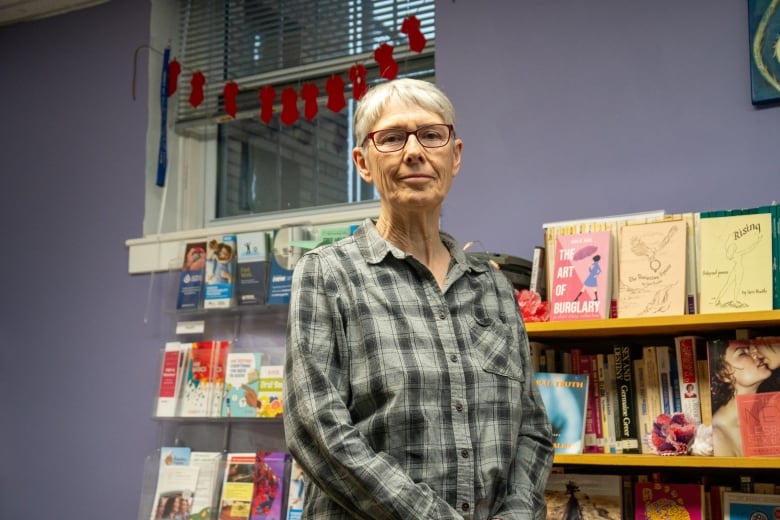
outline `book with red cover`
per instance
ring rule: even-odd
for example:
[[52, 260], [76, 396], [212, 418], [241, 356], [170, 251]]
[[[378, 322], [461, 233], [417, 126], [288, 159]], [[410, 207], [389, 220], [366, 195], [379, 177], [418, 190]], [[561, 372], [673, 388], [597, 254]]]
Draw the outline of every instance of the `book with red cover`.
[[651, 482], [637, 482], [634, 486], [634, 520], [644, 520], [658, 518], [684, 518], [692, 520], [704, 520], [704, 486], [700, 484], [690, 484]]
[[736, 396], [743, 450], [744, 456], [780, 456], [780, 392], [758, 392], [751, 394], [740, 394]]
[[550, 320], [554, 321], [609, 318], [611, 290], [611, 266], [612, 260], [611, 235], [610, 231], [596, 231], [562, 235], [556, 237], [555, 257], [553, 266], [552, 281], [548, 294], [551, 303], [550, 310]]

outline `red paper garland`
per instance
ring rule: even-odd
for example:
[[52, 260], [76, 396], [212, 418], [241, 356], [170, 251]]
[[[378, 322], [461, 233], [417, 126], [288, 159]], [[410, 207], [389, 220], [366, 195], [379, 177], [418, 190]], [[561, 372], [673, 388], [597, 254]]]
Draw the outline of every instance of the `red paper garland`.
[[[378, 66], [380, 77], [391, 81], [397, 77], [399, 66], [393, 56], [394, 47], [387, 43], [383, 43], [374, 50], [374, 58]], [[328, 95], [327, 106], [332, 112], [338, 113], [347, 106], [344, 94], [345, 82], [339, 74], [333, 74], [326, 81], [325, 89]], [[403, 21], [399, 32], [408, 36], [410, 50], [418, 53], [423, 51], [427, 41], [420, 29], [421, 22], [415, 15], [409, 15]], [[282, 111], [280, 119], [283, 124], [293, 125], [300, 117], [297, 104], [299, 96], [293, 87], [286, 87], [281, 94]], [[363, 98], [368, 89], [367, 68], [360, 63], [350, 66], [349, 75], [352, 86], [352, 98], [357, 101]], [[317, 116], [319, 89], [316, 84], [309, 82], [302, 85], [300, 96], [304, 101], [304, 117], [310, 121]], [[276, 98], [276, 92], [271, 85], [260, 87], [258, 95], [261, 104], [260, 119], [269, 125], [274, 113], [273, 105]], [[196, 70], [190, 79], [191, 89], [188, 102], [195, 109], [203, 102], [206, 79], [202, 72]], [[239, 92], [239, 87], [234, 81], [228, 81], [223, 88], [223, 94], [226, 113], [235, 119], [237, 113], [236, 98]], [[181, 72], [181, 65], [176, 59], [168, 63], [168, 98], [178, 90], [178, 78]]]

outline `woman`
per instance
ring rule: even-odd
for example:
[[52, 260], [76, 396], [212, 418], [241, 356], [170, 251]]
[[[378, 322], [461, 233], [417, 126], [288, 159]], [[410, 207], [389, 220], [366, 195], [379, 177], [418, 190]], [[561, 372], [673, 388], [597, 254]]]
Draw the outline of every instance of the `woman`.
[[420, 80], [402, 79], [374, 86], [362, 99], [354, 115], [355, 148], [352, 157], [363, 180], [374, 184], [381, 200], [378, 219], [365, 221], [350, 237], [305, 253], [295, 267], [291, 297], [285, 373], [285, 433], [289, 451], [304, 469], [308, 485], [303, 517], [318, 519], [446, 519], [545, 518], [543, 493], [553, 456], [550, 425], [534, 383], [527, 338], [510, 282], [487, 265], [469, 260], [452, 237], [438, 230], [441, 206], [461, 165], [462, 141], [455, 136], [455, 114], [449, 99], [432, 84]]
[[746, 342], [722, 340], [710, 341], [710, 373], [712, 402], [713, 452], [714, 456], [743, 456], [743, 451], [736, 396], [740, 394], [756, 393], [760, 384], [771, 376], [771, 372], [761, 356], [756, 355], [755, 350]]

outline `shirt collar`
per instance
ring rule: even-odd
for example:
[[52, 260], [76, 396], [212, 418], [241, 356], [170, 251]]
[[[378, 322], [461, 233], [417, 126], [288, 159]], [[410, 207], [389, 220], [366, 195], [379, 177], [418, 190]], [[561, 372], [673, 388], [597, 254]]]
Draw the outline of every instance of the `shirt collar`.
[[[353, 237], [367, 263], [372, 264], [379, 264], [389, 254], [398, 259], [404, 259], [412, 256], [390, 243], [380, 234], [371, 218], [367, 218], [355, 232]], [[465, 270], [471, 270], [477, 272], [486, 272], [487, 264], [466, 255], [455, 239], [446, 232], [439, 231], [442, 242], [448, 249], [455, 262]]]

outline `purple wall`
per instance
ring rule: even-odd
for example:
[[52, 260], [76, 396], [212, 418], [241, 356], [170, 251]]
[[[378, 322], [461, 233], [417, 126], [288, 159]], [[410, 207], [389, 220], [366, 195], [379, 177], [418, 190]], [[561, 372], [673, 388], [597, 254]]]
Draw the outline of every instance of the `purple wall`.
[[144, 457], [153, 449], [157, 429], [150, 419], [159, 341], [143, 320], [149, 277], [132, 277], [127, 274], [128, 255], [124, 241], [142, 233], [147, 96], [146, 51], [140, 52], [137, 100], [132, 100], [131, 89], [134, 50], [148, 41], [150, 3], [133, 0], [112, 0], [106, 4], [48, 19], [0, 28], [0, 172], [0, 221], [6, 246], [0, 263], [4, 278], [0, 322], [0, 518], [134, 518], [139, 502]]
[[[64, 518], [134, 517], [139, 503], [144, 458], [157, 444], [157, 426], [150, 420], [158, 352], [170, 324], [144, 320], [150, 276], [128, 276], [125, 239], [138, 237], [142, 230], [146, 109], [146, 50], [140, 53], [137, 100], [130, 98], [134, 49], [148, 42], [149, 2], [112, 0], [104, 5], [45, 20], [0, 28], [0, 173], [0, 215], [7, 247], [0, 264], [5, 279], [0, 316], [0, 518]], [[462, 240], [479, 240], [488, 249], [527, 256], [541, 240], [542, 222], [661, 208], [674, 212], [765, 204], [778, 195], [777, 148], [780, 108], [757, 110], [750, 105], [746, 7], [732, 0], [659, 0], [649, 3], [512, 0], [478, 2], [443, 0], [437, 3], [437, 82], [452, 96], [459, 113], [458, 132], [465, 142], [463, 167], [445, 207], [443, 226]], [[160, 292], [161, 277], [156, 276], [153, 297]]]
[[458, 135], [464, 139], [464, 161], [444, 209], [443, 226], [463, 241], [479, 239], [487, 249], [531, 257], [533, 245], [541, 244], [543, 222], [658, 209], [676, 212], [758, 206], [780, 197], [777, 146], [780, 133], [780, 107], [757, 110], [751, 106], [746, 2], [727, 0], [657, 0], [652, 2], [598, 1], [489, 0], [485, 2], [443, 0], [437, 1], [437, 83], [450, 95], [458, 112]]

